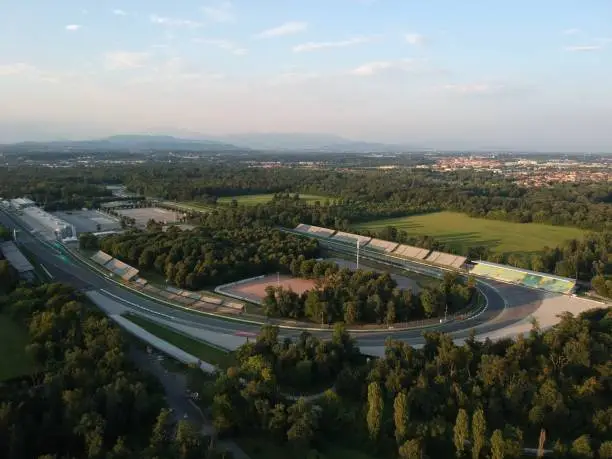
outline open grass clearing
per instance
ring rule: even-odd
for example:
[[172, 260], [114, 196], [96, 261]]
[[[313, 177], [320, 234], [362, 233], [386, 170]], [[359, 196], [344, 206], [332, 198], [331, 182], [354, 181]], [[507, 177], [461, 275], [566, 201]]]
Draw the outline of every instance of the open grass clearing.
[[179, 202], [175, 203], [170, 201], [168, 204], [178, 208], [186, 210], [190, 210], [200, 212], [204, 211], [206, 212], [214, 210], [214, 205], [196, 201], [190, 201], [186, 202]]
[[23, 327], [16, 323], [9, 317], [0, 313], [0, 381], [4, 381], [13, 378], [29, 374], [34, 371], [34, 365], [25, 352], [25, 348], [29, 341], [27, 332]]
[[582, 237], [586, 232], [576, 228], [529, 223], [523, 224], [501, 221], [473, 218], [461, 213], [451, 212], [439, 212], [430, 214], [379, 220], [353, 225], [356, 230], [379, 231], [390, 225], [405, 231], [411, 236], [428, 235], [455, 248], [463, 253], [471, 246], [485, 246], [494, 252], [502, 253], [523, 252], [540, 252], [545, 246], [554, 247], [569, 239]]
[[124, 317], [152, 334], [169, 343], [198, 358], [203, 361], [223, 368], [227, 368], [234, 364], [234, 358], [232, 354], [199, 340], [194, 339], [155, 322], [133, 314], [126, 314]]
[[[230, 204], [235, 199], [239, 205], [254, 206], [252, 205], [263, 204], [269, 202], [274, 198], [274, 194], [271, 193], [267, 194], [242, 195], [231, 197], [222, 197], [218, 199], [218, 204]], [[310, 204], [320, 200], [322, 205], [326, 199], [334, 199], [322, 195], [304, 194], [299, 194], [300, 199]]]

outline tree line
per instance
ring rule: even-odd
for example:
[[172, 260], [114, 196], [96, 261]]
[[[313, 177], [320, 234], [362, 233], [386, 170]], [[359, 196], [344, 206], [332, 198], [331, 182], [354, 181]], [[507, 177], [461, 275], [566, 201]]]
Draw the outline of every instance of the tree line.
[[323, 323], [343, 322], [348, 324], [363, 323], [385, 323], [390, 326], [398, 322], [404, 322], [426, 318], [439, 317], [459, 311], [469, 303], [475, 293], [473, 279], [466, 285], [460, 277], [454, 273], [445, 273], [443, 280], [435, 286], [427, 286], [419, 294], [415, 294], [409, 289], [401, 290], [389, 273], [381, 273], [363, 270], [352, 271], [331, 262], [310, 260], [295, 260], [290, 267], [294, 276], [315, 280], [314, 287], [300, 295], [290, 289], [269, 285], [262, 303], [266, 315], [274, 317], [285, 317], [297, 319], [306, 318], [314, 322]]
[[185, 421], [174, 422], [165, 405], [162, 386], [152, 377], [137, 370], [127, 357], [128, 349], [120, 330], [105, 317], [85, 303], [85, 298], [69, 287], [59, 284], [46, 284], [36, 287], [21, 287], [0, 298], [0, 313], [10, 315], [14, 321], [28, 330], [29, 340], [26, 352], [36, 368], [34, 375], [0, 384], [0, 447], [6, 459], [48, 459], [71, 458], [104, 459], [160, 458], [179, 459], [223, 459], [231, 456], [215, 451], [193, 426]]
[[269, 227], [230, 229], [215, 229], [202, 226], [190, 231], [182, 231], [174, 226], [166, 232], [141, 232], [135, 231], [103, 238], [99, 243], [100, 249], [144, 271], [154, 271], [163, 275], [172, 283], [177, 286], [194, 290], [209, 286], [217, 285], [272, 272], [288, 272], [290, 264], [298, 258], [316, 258], [319, 254], [319, 247], [316, 241], [291, 235]]
[[523, 448], [550, 449], [555, 458], [612, 458], [612, 397], [608, 381], [610, 377], [609, 358], [612, 340], [612, 308], [588, 311], [577, 317], [565, 314], [559, 324], [544, 332], [535, 323], [531, 333], [516, 340], [476, 341], [473, 334], [460, 345], [454, 343], [450, 336], [435, 332], [424, 333], [425, 345], [418, 350], [403, 342], [388, 340], [383, 358], [366, 360], [355, 355], [354, 344], [341, 326], [336, 329], [330, 350], [342, 342], [335, 352], [351, 356], [337, 373], [334, 388], [315, 400], [290, 400], [280, 394], [275, 374], [280, 352], [294, 356], [295, 372], [305, 371], [307, 381], [325, 353], [297, 352], [292, 346], [301, 347], [304, 342], [318, 340], [304, 332], [295, 343], [278, 339], [278, 328], [265, 327], [257, 339], [237, 351], [238, 363], [219, 375], [208, 391], [213, 401], [213, 420], [222, 433], [241, 436], [263, 438], [284, 448], [289, 458], [324, 458], [332, 445], [369, 452], [374, 457], [413, 459], [435, 458], [516, 459], [523, 457]]
[[[102, 166], [94, 168], [76, 167], [64, 170], [38, 167], [0, 168], [0, 196], [30, 195], [39, 202], [51, 206], [54, 201], [67, 208], [73, 198], [91, 203], [94, 198], [103, 198], [109, 194], [104, 185], [112, 183], [123, 183], [133, 192], [151, 197], [181, 201], [216, 202], [216, 198], [248, 194], [297, 192], [325, 195], [335, 198], [337, 204], [325, 210], [320, 217], [311, 219], [302, 218], [303, 222], [325, 226], [333, 219], [335, 227], [380, 218], [443, 210], [457, 211], [476, 217], [523, 223], [531, 222], [573, 226], [600, 231], [612, 228], [612, 186], [607, 183], [555, 184], [548, 187], [526, 188], [514, 184], [512, 180], [487, 172], [464, 171], [440, 172], [409, 168], [400, 168], [392, 170], [334, 168], [332, 163], [327, 169], [283, 168], [269, 169], [253, 168], [243, 164], [209, 164], [197, 161], [188, 163], [161, 163], [149, 162], [138, 165]], [[308, 209], [303, 214], [313, 213], [313, 209]]]

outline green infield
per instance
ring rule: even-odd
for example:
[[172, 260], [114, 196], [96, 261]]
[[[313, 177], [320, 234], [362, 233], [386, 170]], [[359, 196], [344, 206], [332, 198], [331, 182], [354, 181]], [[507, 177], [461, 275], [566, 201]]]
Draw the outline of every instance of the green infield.
[[25, 351], [25, 348], [29, 341], [27, 331], [21, 326], [5, 315], [0, 314], [0, 381], [4, 381], [13, 378], [29, 374], [34, 370], [33, 362], [29, 359]]
[[528, 223], [522, 224], [502, 221], [472, 218], [464, 214], [452, 212], [440, 212], [429, 214], [380, 220], [354, 225], [355, 230], [379, 231], [390, 225], [405, 231], [412, 236], [428, 235], [452, 246], [458, 250], [463, 251], [472, 246], [486, 246], [494, 252], [537, 252], [542, 250], [545, 246], [554, 247], [569, 239], [582, 237], [585, 231], [575, 228]]
[[159, 338], [206, 362], [223, 368], [227, 368], [233, 364], [234, 360], [232, 354], [204, 342], [189, 337], [162, 325], [134, 314], [126, 314], [124, 317]]
[[200, 202], [196, 201], [190, 201], [188, 202], [169, 202], [167, 205], [188, 211], [204, 212], [213, 210], [215, 205]]
[[[232, 197], [223, 197], [218, 199], [218, 204], [230, 204], [235, 199], [239, 205], [253, 206], [254, 205], [266, 203], [272, 200], [275, 194], [256, 194], [254, 195], [243, 195]], [[310, 204], [319, 201], [322, 203], [327, 199], [332, 199], [325, 196], [308, 194], [300, 194], [300, 199]]]

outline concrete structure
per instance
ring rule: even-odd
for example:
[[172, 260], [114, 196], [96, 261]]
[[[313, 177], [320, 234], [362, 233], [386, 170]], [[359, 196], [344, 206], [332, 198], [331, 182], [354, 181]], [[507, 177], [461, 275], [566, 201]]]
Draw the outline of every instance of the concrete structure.
[[26, 219], [28, 223], [32, 223], [32, 226], [37, 227], [44, 232], [47, 232], [53, 234], [55, 238], [65, 242], [72, 241], [76, 241], [76, 231], [74, 226], [55, 216], [35, 206], [22, 208], [23, 215]]
[[29, 280], [34, 278], [34, 268], [13, 241], [7, 241], [0, 244], [0, 250], [5, 258], [19, 274], [23, 278]]
[[27, 198], [15, 198], [17, 199], [12, 199], [10, 202], [13, 207], [18, 210], [25, 209], [23, 208], [31, 207], [36, 205], [35, 202]]

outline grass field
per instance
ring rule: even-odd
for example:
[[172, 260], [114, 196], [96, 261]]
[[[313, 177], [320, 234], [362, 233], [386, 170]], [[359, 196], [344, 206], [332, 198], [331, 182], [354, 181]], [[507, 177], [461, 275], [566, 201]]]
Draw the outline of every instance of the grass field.
[[188, 202], [180, 202], [176, 203], [172, 202], [171, 204], [182, 209], [186, 210], [190, 210], [200, 212], [204, 212], [209, 211], [214, 209], [214, 205], [204, 203], [195, 201], [190, 201]]
[[0, 314], [0, 381], [1, 381], [28, 374], [33, 371], [33, 364], [27, 356], [25, 352], [25, 347], [28, 343], [28, 336], [26, 330], [19, 325], [15, 323], [8, 317]]
[[[266, 203], [272, 200], [275, 194], [257, 194], [255, 195], [244, 195], [232, 197], [223, 197], [218, 199], [218, 204], [230, 204], [234, 198], [239, 205], [244, 205], [249, 206]], [[327, 199], [332, 199], [325, 196], [316, 195], [308, 194], [300, 194], [300, 198], [308, 203], [313, 203], [318, 200], [322, 203]]]
[[232, 354], [224, 351], [198, 340], [191, 338], [164, 326], [139, 316], [127, 313], [124, 317], [156, 336], [170, 343], [188, 353], [199, 358], [203, 361], [224, 368], [231, 366], [234, 360]]
[[405, 231], [410, 235], [429, 235], [460, 250], [479, 245], [488, 247], [495, 252], [538, 252], [546, 246], [555, 247], [568, 239], [580, 238], [585, 232], [576, 228], [535, 224], [523, 224], [492, 220], [472, 218], [461, 213], [447, 212], [440, 212], [431, 214], [380, 220], [355, 225], [354, 229], [377, 231], [389, 226], [393, 226]]

